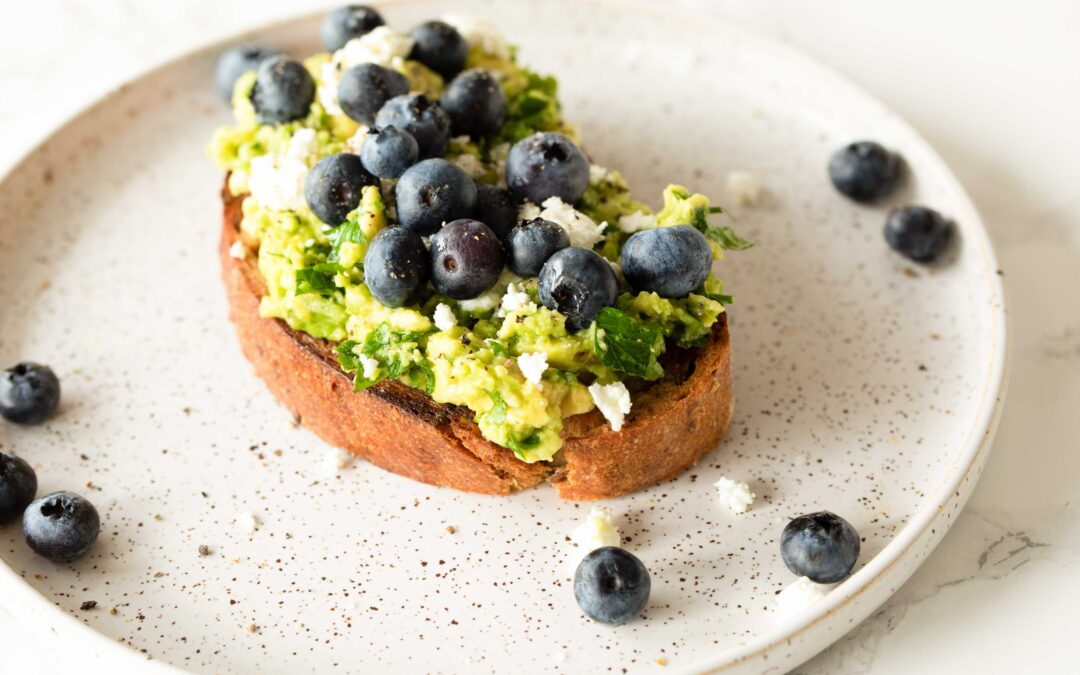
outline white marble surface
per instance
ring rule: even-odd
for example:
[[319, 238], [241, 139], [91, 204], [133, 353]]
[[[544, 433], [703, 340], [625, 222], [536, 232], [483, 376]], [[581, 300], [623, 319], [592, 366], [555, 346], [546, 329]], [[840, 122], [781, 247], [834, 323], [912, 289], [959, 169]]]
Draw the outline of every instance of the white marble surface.
[[[797, 0], [678, 0], [673, 4], [726, 17], [780, 38], [844, 72], [906, 117], [938, 148], [976, 200], [998, 248], [1012, 305], [1014, 357], [1010, 395], [991, 460], [971, 503], [942, 544], [909, 583], [869, 620], [797, 672], [813, 673], [1002, 672], [1080, 672], [1080, 651], [1074, 646], [1074, 608], [1080, 601], [1080, 522], [1074, 501], [1080, 494], [1080, 446], [1076, 413], [1080, 405], [1080, 133], [1076, 120], [1080, 99], [1080, 4], [1067, 0], [1030, 0], [1025, 3], [917, 0], [901, 3], [868, 3], [857, 0], [823, 0], [810, 6]], [[74, 111], [144, 68], [217, 37], [310, 8], [312, 4], [294, 0], [162, 3], [149, 0], [14, 0], [5, 6], [0, 39], [0, 167], [5, 167]], [[0, 652], [4, 671], [35, 673], [57, 668], [106, 669], [109, 664], [87, 661], [21, 626], [0, 601]]]

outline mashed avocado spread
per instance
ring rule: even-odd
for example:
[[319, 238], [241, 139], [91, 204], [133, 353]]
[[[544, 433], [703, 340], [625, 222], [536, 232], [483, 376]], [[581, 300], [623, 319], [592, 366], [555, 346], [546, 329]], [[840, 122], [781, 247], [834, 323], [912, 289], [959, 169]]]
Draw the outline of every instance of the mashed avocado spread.
[[[658, 358], [667, 350], [703, 345], [730, 298], [712, 273], [698, 291], [676, 299], [628, 289], [617, 266], [622, 246], [635, 230], [690, 224], [707, 236], [717, 261], [725, 250], [749, 246], [729, 229], [709, 225], [708, 214], [720, 212], [705, 197], [673, 184], [663, 191], [663, 207], [655, 214], [633, 198], [621, 175], [593, 165], [585, 195], [572, 206], [555, 199], [521, 206], [521, 218], [540, 215], [565, 227], [574, 246], [589, 245], [613, 264], [621, 286], [615, 305], [602, 310], [590, 327], [569, 333], [564, 316], [540, 303], [536, 278], [520, 279], [507, 270], [493, 288], [475, 299], [457, 301], [441, 296], [429, 285], [416, 304], [391, 309], [378, 301], [364, 283], [363, 261], [368, 244], [382, 229], [396, 226], [392, 180], [363, 188], [360, 204], [339, 227], [321, 223], [303, 200], [305, 172], [321, 159], [338, 152], [358, 152], [368, 129], [343, 114], [328, 114], [336, 95], [336, 83], [325, 80], [336, 55], [323, 53], [303, 61], [319, 91], [306, 117], [287, 123], [259, 124], [250, 100], [256, 73], [250, 72], [237, 79], [232, 100], [236, 124], [217, 130], [208, 149], [220, 167], [230, 172], [229, 189], [235, 194], [251, 193], [243, 202], [242, 232], [258, 242], [258, 267], [268, 287], [260, 306], [261, 316], [280, 319], [296, 330], [335, 342], [342, 369], [354, 374], [358, 392], [388, 378], [425, 390], [437, 402], [469, 407], [484, 437], [512, 451], [525, 462], [549, 461], [560, 448], [563, 418], [594, 409], [597, 400], [588, 385], [607, 385], [635, 378], [654, 381], [664, 375]], [[538, 131], [557, 131], [580, 143], [579, 132], [562, 118], [555, 80], [519, 66], [513, 49], [488, 52], [482, 41], [470, 46], [467, 66], [493, 72], [507, 97], [507, 116], [500, 133], [489, 139], [452, 138], [446, 156], [479, 183], [505, 184], [505, 162], [512, 144]], [[411, 90], [436, 98], [445, 86], [442, 77], [420, 63], [398, 55], [383, 63], [406, 76]]]

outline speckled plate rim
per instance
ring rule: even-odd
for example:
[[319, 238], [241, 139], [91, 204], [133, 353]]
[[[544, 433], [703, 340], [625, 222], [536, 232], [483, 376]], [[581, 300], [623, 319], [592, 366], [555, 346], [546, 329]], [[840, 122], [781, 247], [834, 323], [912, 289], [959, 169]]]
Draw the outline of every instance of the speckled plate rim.
[[[909, 578], [945, 535], [951, 524], [946, 518], [948, 511], [962, 509], [973, 491], [987, 459], [1005, 401], [1011, 357], [1009, 314], [1006, 294], [993, 247], [983, 221], [963, 186], [930, 144], [901, 117], [892, 112], [891, 123], [905, 131], [948, 182], [948, 190], [956, 195], [960, 206], [952, 213], [955, 220], [965, 223], [965, 238], [978, 237], [969, 251], [979, 254], [987, 271], [986, 286], [998, 308], [993, 325], [993, 355], [976, 419], [967, 437], [965, 450], [956, 457], [943, 483], [887, 545], [864, 566], [812, 608], [738, 648], [723, 650], [711, 658], [671, 671], [677, 673], [785, 670], [816, 654], [861, 622]], [[160, 661], [149, 661], [133, 650], [113, 641], [57, 607], [6, 564], [0, 564], [0, 592], [17, 603], [57, 636], [70, 636], [97, 655], [161, 672], [184, 672], [179, 668]], [[235, 44], [249, 37], [324, 13], [304, 12], [257, 26], [167, 58], [100, 95], [59, 123], [55, 129], [13, 161], [0, 176], [2, 185], [37, 153], [90, 112], [109, 103], [114, 96], [185, 60]], [[885, 111], [892, 110], [846, 77], [796, 49], [741, 25], [712, 17], [695, 17], [695, 21], [739, 35], [744, 41], [798, 65], [833, 87], [849, 90]], [[655, 16], [670, 15], [670, 11], [630, 0], [579, 0]], [[813, 633], [846, 611], [852, 619], [847, 629], [815, 644]], [[378, 0], [377, 5], [401, 5], [428, 0]], [[774, 654], [785, 647], [792, 650], [786, 655]]]

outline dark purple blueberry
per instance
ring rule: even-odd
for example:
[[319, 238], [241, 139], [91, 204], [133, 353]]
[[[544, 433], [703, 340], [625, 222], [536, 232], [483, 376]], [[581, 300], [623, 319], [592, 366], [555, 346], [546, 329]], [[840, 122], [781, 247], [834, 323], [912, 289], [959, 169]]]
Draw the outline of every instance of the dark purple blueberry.
[[365, 170], [359, 156], [348, 153], [339, 153], [320, 160], [308, 173], [304, 182], [304, 193], [306, 202], [314, 214], [323, 222], [336, 227], [344, 222], [349, 213], [358, 208], [362, 195], [362, 188], [366, 186], [379, 186], [379, 180]]
[[651, 591], [651, 578], [645, 566], [636, 556], [619, 547], [609, 546], [595, 549], [583, 558], [576, 570], [573, 584], [574, 594], [579, 606], [588, 617], [600, 623], [615, 625], [622, 624], [640, 615], [647, 605]]
[[900, 172], [900, 162], [898, 157], [877, 143], [870, 141], [862, 141], [849, 144], [834, 153], [830, 159], [828, 166], [830, 178], [837, 190], [856, 201], [863, 202], [873, 201], [887, 194], [896, 185]]
[[452, 79], [464, 68], [468, 55], [468, 45], [459, 32], [447, 23], [440, 21], [429, 21], [418, 26], [411, 31], [410, 36], [416, 41], [409, 57], [422, 63], [441, 75], [446, 80]]
[[854, 528], [844, 519], [830, 512], [824, 511], [796, 517], [784, 528], [781, 539], [781, 556], [784, 563], [791, 572], [801, 577], [805, 576], [816, 583], [827, 584], [840, 581], [850, 574], [858, 558], [860, 550], [860, 538]]
[[303, 64], [296, 60], [285, 56], [275, 56], [264, 60], [259, 64], [255, 83], [250, 94], [250, 98], [256, 114], [257, 121], [264, 124], [282, 123], [302, 118], [306, 116], [315, 97], [315, 84], [314, 80]]
[[20, 458], [0, 453], [0, 524], [4, 524], [21, 517], [26, 508], [34, 499], [37, 489], [37, 479], [34, 470], [27, 462]]
[[406, 131], [393, 127], [388, 127], [384, 129], [373, 128], [366, 137], [360, 155], [364, 166], [368, 171], [379, 178], [388, 179], [398, 178], [411, 166], [416, 163], [419, 153], [417, 141]]
[[348, 117], [369, 126], [373, 124], [378, 111], [391, 99], [409, 93], [409, 84], [407, 78], [397, 71], [372, 63], [365, 63], [349, 68], [343, 73], [338, 86], [338, 95], [339, 105]]
[[506, 236], [516, 224], [518, 210], [513, 198], [507, 190], [494, 185], [479, 183], [476, 185], [477, 191], [477, 199], [474, 217], [489, 226], [501, 240], [505, 240]]
[[215, 73], [215, 84], [226, 101], [231, 101], [234, 86], [237, 79], [246, 72], [256, 70], [263, 60], [281, 54], [277, 50], [257, 44], [245, 44], [228, 50], [220, 56]]
[[380, 231], [370, 242], [364, 258], [364, 279], [373, 296], [386, 306], [394, 308], [410, 304], [416, 299], [417, 293], [429, 279], [429, 256], [422, 239], [419, 235], [403, 227], [390, 227]]
[[31, 362], [22, 362], [0, 374], [0, 416], [13, 423], [24, 425], [34, 425], [42, 423], [54, 413], [60, 401], [61, 391], [59, 380], [49, 367]]
[[489, 289], [498, 281], [505, 264], [505, 255], [498, 238], [488, 226], [481, 222], [470, 219], [459, 219], [447, 224], [431, 237], [431, 276], [433, 285], [438, 292], [450, 298], [461, 300], [475, 298]]
[[506, 239], [506, 246], [509, 260], [508, 265], [515, 274], [524, 277], [533, 277], [538, 275], [546, 262], [556, 252], [570, 246], [570, 241], [566, 232], [560, 225], [538, 217], [531, 220], [521, 222], [511, 230]]
[[696, 229], [687, 224], [646, 230], [635, 233], [625, 242], [621, 255], [621, 267], [626, 280], [635, 291], [654, 292], [665, 298], [682, 298], [700, 288], [711, 271], [712, 252], [707, 239]]
[[380, 110], [375, 118], [375, 126], [382, 128], [394, 126], [408, 131], [418, 142], [421, 159], [441, 157], [445, 154], [450, 136], [450, 121], [445, 111], [437, 104], [422, 94], [410, 94], [392, 98]]
[[100, 530], [100, 520], [97, 511], [89, 501], [72, 492], [56, 492], [32, 502], [23, 514], [23, 531], [26, 542], [34, 552], [51, 561], [59, 563], [71, 562], [83, 556], [95, 542]]
[[333, 52], [343, 47], [349, 40], [359, 37], [386, 23], [380, 14], [372, 8], [361, 5], [348, 5], [334, 10], [326, 15], [321, 25], [320, 32], [323, 45], [327, 51]]
[[489, 72], [479, 69], [470, 69], [457, 76], [449, 85], [441, 96], [440, 103], [450, 117], [453, 135], [467, 135], [475, 139], [494, 136], [500, 131], [506, 118], [507, 104], [505, 95], [500, 84]]
[[477, 192], [475, 183], [460, 167], [444, 159], [427, 159], [413, 165], [403, 173], [396, 187], [396, 201], [398, 220], [404, 226], [422, 235], [434, 234], [444, 223], [472, 216], [476, 204]]
[[541, 204], [547, 199], [554, 196], [569, 204], [575, 203], [586, 190], [589, 180], [589, 162], [580, 149], [568, 138], [562, 134], [553, 132], [544, 132], [532, 135], [516, 143], [511, 149], [507, 158], [506, 177], [509, 190], [517, 198]]
[[948, 246], [953, 236], [954, 225], [937, 211], [922, 206], [906, 206], [892, 210], [888, 216], [884, 231], [886, 241], [896, 251], [917, 262], [927, 263], [935, 261]]
[[603, 308], [614, 304], [618, 291], [618, 283], [615, 274], [607, 260], [592, 250], [576, 247], [560, 249], [550, 257], [540, 271], [538, 283], [539, 297], [545, 307], [559, 312], [566, 317], [567, 331], [575, 332], [589, 326]]

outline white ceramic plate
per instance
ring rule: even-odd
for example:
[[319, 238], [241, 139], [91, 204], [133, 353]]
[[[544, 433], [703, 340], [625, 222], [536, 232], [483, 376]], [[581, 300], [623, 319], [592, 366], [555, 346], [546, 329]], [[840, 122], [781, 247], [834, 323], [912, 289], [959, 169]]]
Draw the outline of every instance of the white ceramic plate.
[[[59, 417], [41, 428], [0, 427], [1, 450], [26, 456], [38, 470], [42, 492], [76, 488], [96, 503], [106, 524], [93, 554], [73, 565], [54, 565], [30, 555], [16, 526], [0, 530], [0, 588], [21, 614], [96, 652], [127, 651], [196, 671], [327, 672], [339, 670], [645, 672], [663, 657], [672, 671], [782, 671], [822, 649], [870, 613], [911, 574], [951, 524], [979, 476], [1000, 405], [1007, 352], [1005, 311], [994, 257], [977, 214], [953, 176], [927, 144], [883, 106], [805, 57], [735, 27], [601, 3], [470, 2], [453, 10], [487, 16], [520, 45], [524, 61], [560, 77], [567, 115], [581, 124], [589, 151], [599, 163], [622, 169], [639, 195], [654, 203], [666, 182], [682, 182], [732, 207], [739, 230], [758, 245], [721, 263], [722, 276], [737, 299], [731, 310], [737, 401], [736, 421], [719, 450], [675, 481], [608, 503], [630, 548], [652, 571], [654, 593], [644, 619], [613, 630], [582, 618], [567, 582], [576, 556], [565, 540], [589, 505], [559, 502], [547, 488], [498, 499], [421, 486], [362, 463], [330, 479], [322, 471], [327, 447], [291, 422], [253, 374], [237, 348], [218, 277], [219, 175], [203, 152], [212, 130], [229, 118], [211, 83], [218, 45], [167, 65], [114, 92], [55, 133], [0, 182], [0, 364], [28, 358], [50, 363], [64, 380], [64, 402]], [[843, 514], [865, 537], [858, 572], [812, 610], [783, 622], [773, 612], [775, 594], [793, 579], [778, 557], [778, 535], [789, 517], [821, 508]], [[902, 151], [912, 179], [885, 205], [861, 208], [836, 195], [824, 167], [834, 147], [865, 136]], [[955, 218], [961, 244], [948, 263], [915, 270], [887, 248], [880, 233], [887, 205], [924, 202]], [[259, 38], [301, 55], [317, 49], [316, 16], [262, 30]], [[718, 504], [711, 485], [721, 474], [750, 482], [759, 499], [748, 514], [736, 517]], [[725, 190], [730, 170], [752, 171], [766, 188], [761, 206], [741, 208]], [[436, 2], [402, 2], [383, 7], [391, 23], [405, 28], [444, 11]], [[243, 513], [255, 513], [262, 525], [250, 539], [234, 521]]]

